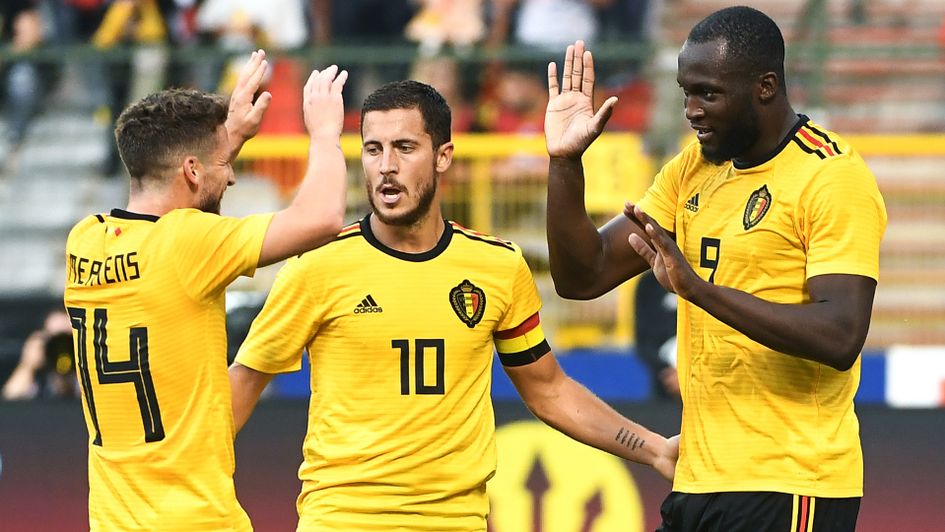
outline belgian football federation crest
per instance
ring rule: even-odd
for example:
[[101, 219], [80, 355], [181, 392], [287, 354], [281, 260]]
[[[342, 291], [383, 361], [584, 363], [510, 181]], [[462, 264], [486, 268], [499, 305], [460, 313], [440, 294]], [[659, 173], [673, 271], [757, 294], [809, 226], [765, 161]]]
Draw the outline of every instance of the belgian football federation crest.
[[772, 196], [764, 184], [761, 188], [753, 192], [749, 198], [744, 212], [743, 221], [743, 226], [746, 231], [757, 225], [766, 214], [771, 206], [772, 200]]
[[474, 285], [469, 280], [465, 280], [450, 291], [449, 297], [452, 308], [459, 318], [470, 328], [474, 328], [481, 320], [484, 314], [486, 299], [484, 291], [480, 288]]

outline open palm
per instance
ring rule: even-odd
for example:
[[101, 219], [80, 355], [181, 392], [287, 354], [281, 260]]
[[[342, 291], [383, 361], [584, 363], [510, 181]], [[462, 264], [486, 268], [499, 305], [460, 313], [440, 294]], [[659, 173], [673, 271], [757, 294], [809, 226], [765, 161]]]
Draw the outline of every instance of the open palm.
[[578, 41], [568, 47], [565, 56], [560, 91], [558, 81], [556, 63], [549, 63], [548, 70], [549, 101], [546, 111], [544, 127], [548, 154], [553, 157], [578, 158], [600, 134], [611, 114], [617, 99], [613, 97], [609, 98], [595, 114], [593, 109], [594, 70], [592, 54], [585, 49], [583, 41]]

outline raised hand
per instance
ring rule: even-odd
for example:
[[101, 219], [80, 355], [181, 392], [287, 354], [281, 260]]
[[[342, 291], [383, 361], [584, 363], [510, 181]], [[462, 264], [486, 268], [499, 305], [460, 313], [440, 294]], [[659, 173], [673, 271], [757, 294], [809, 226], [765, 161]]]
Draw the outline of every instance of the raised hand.
[[547, 106], [544, 125], [547, 149], [550, 157], [579, 158], [602, 131], [617, 101], [616, 97], [608, 98], [596, 113], [593, 110], [594, 68], [592, 55], [590, 51], [585, 50], [584, 42], [579, 40], [566, 48], [560, 91], [558, 86], [557, 68], [554, 62], [549, 63], [548, 70], [549, 101]]
[[689, 300], [692, 289], [701, 280], [692, 268], [671, 236], [655, 222], [637, 205], [627, 202], [624, 211], [625, 216], [642, 226], [650, 240], [649, 243], [636, 233], [631, 233], [628, 238], [631, 247], [644, 259], [648, 262], [660, 284], [667, 290], [677, 294], [684, 299]]
[[303, 90], [303, 111], [306, 128], [311, 137], [340, 137], [343, 128], [344, 112], [342, 92], [349, 73], [343, 69], [339, 74], [337, 65], [332, 65], [321, 71], [313, 70]]
[[249, 60], [240, 72], [234, 89], [230, 97], [228, 115], [225, 125], [229, 136], [234, 158], [244, 143], [258, 132], [262, 119], [271, 102], [272, 96], [268, 91], [261, 93], [254, 103], [253, 97], [258, 90], [268, 68], [265, 52], [260, 49], [252, 53]]

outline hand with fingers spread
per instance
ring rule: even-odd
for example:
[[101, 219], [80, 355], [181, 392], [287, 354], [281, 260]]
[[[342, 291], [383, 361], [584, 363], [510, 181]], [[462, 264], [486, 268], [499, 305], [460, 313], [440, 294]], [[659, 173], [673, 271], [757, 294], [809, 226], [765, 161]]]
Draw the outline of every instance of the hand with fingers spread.
[[263, 117], [271, 102], [272, 96], [268, 91], [263, 92], [254, 102], [254, 96], [259, 89], [268, 67], [265, 51], [260, 49], [252, 53], [249, 60], [241, 71], [230, 99], [227, 119], [225, 124], [230, 140], [232, 152], [231, 160], [235, 158], [244, 143], [251, 138], [255, 136], [259, 129]]
[[305, 126], [311, 137], [338, 139], [342, 131], [344, 114], [342, 91], [349, 73], [345, 70], [340, 71], [336, 65], [331, 65], [323, 71], [313, 70], [303, 90], [303, 110]]
[[632, 221], [642, 226], [649, 238], [649, 243], [636, 233], [631, 233], [628, 238], [631, 247], [644, 259], [648, 262], [660, 284], [666, 289], [688, 300], [694, 286], [701, 280], [686, 260], [678, 246], [669, 233], [656, 223], [637, 205], [627, 201], [624, 210], [624, 215]]
[[597, 112], [593, 112], [594, 66], [591, 52], [585, 49], [584, 42], [579, 40], [567, 48], [564, 61], [560, 91], [558, 81], [556, 64], [552, 62], [548, 66], [548, 79], [549, 97], [544, 126], [548, 153], [552, 157], [579, 159], [583, 153], [600, 134], [610, 116], [617, 101], [616, 97], [608, 98]]

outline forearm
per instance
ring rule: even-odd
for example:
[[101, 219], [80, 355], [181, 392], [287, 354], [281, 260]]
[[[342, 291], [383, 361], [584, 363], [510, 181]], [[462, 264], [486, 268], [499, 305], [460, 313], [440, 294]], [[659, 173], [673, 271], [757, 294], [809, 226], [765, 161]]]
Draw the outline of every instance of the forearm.
[[347, 179], [345, 162], [337, 137], [322, 139], [312, 139], [305, 176], [291, 204], [274, 215], [264, 242], [259, 264], [264, 266], [318, 247], [334, 239], [343, 226], [346, 203]]
[[547, 387], [539, 397], [526, 398], [526, 403], [536, 416], [550, 426], [578, 441], [628, 460], [654, 467], [656, 459], [667, 454], [667, 439], [624, 417], [577, 382], [566, 376], [554, 385]]
[[766, 347], [785, 354], [821, 363], [842, 371], [849, 369], [855, 361], [861, 350], [867, 333], [869, 321], [853, 319], [855, 314], [842, 307], [851, 303], [843, 301], [815, 301], [804, 304], [787, 304], [773, 303], [741, 291], [708, 283], [703, 281], [688, 295], [687, 299], [727, 325]]
[[583, 167], [580, 160], [551, 157], [549, 165], [546, 224], [551, 274], [556, 288], [562, 296], [569, 297], [592, 282], [603, 261], [603, 244], [602, 239], [586, 210], [584, 201], [585, 187]]
[[229, 367], [229, 376], [232, 392], [232, 404], [235, 432], [238, 433], [249, 419], [262, 393], [273, 377], [273, 374], [262, 373], [235, 362]]
[[[323, 138], [312, 137], [305, 176], [289, 208], [298, 210], [305, 216], [315, 216], [324, 219], [326, 225], [335, 226], [340, 230], [346, 209], [347, 175], [346, 163], [340, 145], [340, 140], [336, 135]], [[329, 236], [333, 238], [337, 231]]]

